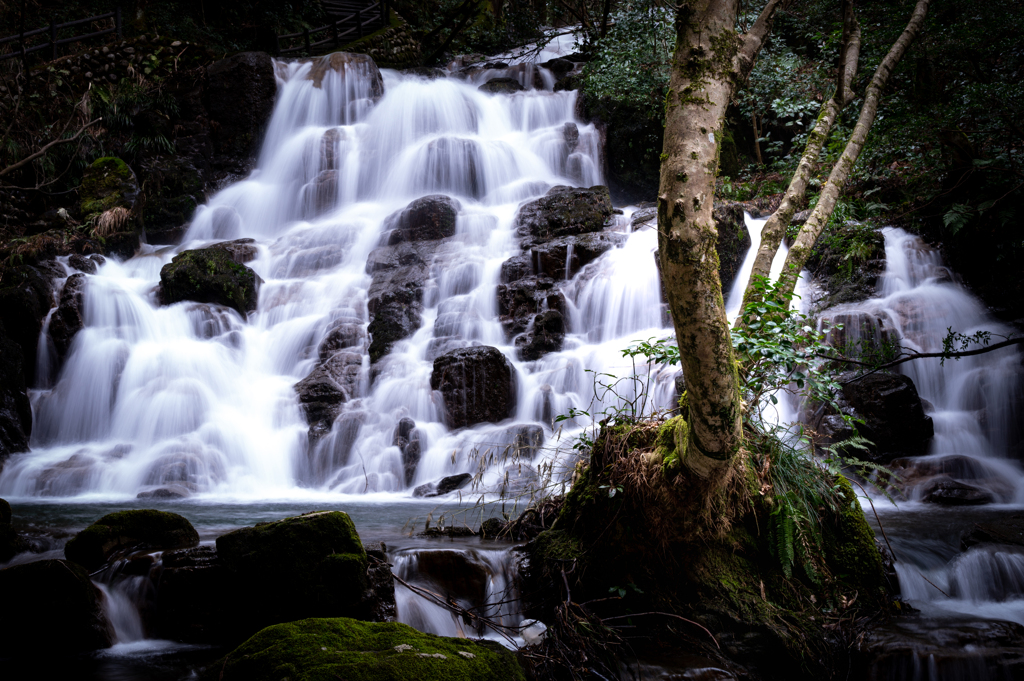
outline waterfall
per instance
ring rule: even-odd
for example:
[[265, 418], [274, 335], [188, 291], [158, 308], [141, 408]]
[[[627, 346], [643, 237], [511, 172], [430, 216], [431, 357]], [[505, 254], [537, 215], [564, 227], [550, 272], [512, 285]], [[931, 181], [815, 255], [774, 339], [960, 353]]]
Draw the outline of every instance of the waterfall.
[[[625, 242], [558, 284], [566, 299], [567, 333], [563, 349], [534, 361], [520, 361], [497, 316], [496, 292], [502, 262], [520, 252], [514, 222], [518, 207], [560, 184], [587, 187], [602, 183], [598, 130], [575, 117], [576, 91], [553, 92], [548, 78], [532, 79], [530, 89], [510, 95], [488, 95], [476, 89], [481, 76], [432, 80], [384, 70], [383, 92], [366, 66], [323, 61], [276, 62], [278, 97], [256, 168], [248, 177], [224, 188], [198, 209], [180, 246], [147, 247], [128, 261], [107, 260], [84, 289], [83, 324], [57, 377], [33, 392], [34, 422], [30, 453], [12, 457], [0, 475], [0, 494], [7, 498], [52, 497], [115, 501], [153, 493], [213, 500], [325, 499], [374, 494], [399, 498], [446, 475], [473, 473], [472, 494], [510, 494], [508, 472], [515, 468], [517, 494], [526, 486], [563, 483], [562, 465], [572, 460], [571, 436], [584, 422], [554, 423], [573, 407], [595, 414], [623, 408], [648, 412], [674, 404], [674, 371], [657, 371], [616, 395], [594, 387], [597, 374], [630, 375], [635, 367], [620, 352], [634, 341], [670, 335], [655, 267], [656, 231], [648, 228], [630, 232], [628, 213], [607, 227]], [[439, 193], [459, 201], [456, 231], [431, 257], [421, 327], [373, 367], [364, 353], [352, 398], [327, 435], [312, 445], [293, 386], [315, 368], [319, 343], [339, 323], [351, 324], [367, 336], [371, 252], [383, 242], [386, 218], [421, 196]], [[513, 362], [518, 381], [517, 413], [505, 422], [452, 431], [445, 426], [429, 380], [434, 357], [449, 337], [462, 345], [494, 345]], [[252, 238], [258, 255], [248, 264], [263, 280], [257, 310], [244, 319], [232, 310], [197, 302], [160, 306], [155, 292], [161, 267], [179, 252], [237, 238]], [[395, 434], [403, 418], [414, 420], [422, 455], [412, 480], [405, 480]], [[509, 458], [509, 445], [529, 431], [531, 446]], [[529, 75], [522, 64], [488, 76]], [[579, 132], [569, 146], [566, 125]]]

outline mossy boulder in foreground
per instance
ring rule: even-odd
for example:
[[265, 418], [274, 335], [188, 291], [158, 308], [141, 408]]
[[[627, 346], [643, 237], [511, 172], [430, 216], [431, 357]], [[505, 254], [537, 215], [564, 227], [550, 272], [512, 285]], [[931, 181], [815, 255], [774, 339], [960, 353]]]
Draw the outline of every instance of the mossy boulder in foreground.
[[238, 595], [238, 621], [246, 636], [267, 625], [303, 618], [330, 616], [361, 616], [366, 615], [369, 585], [367, 576], [368, 558], [350, 516], [342, 512], [321, 511], [237, 530], [217, 538], [217, 552]]
[[221, 248], [212, 247], [204, 249], [184, 251], [176, 256], [160, 270], [160, 302], [165, 305], [186, 301], [217, 304], [232, 308], [245, 318], [247, 313], [256, 309], [260, 279], [253, 270], [236, 262], [230, 253]]
[[91, 572], [102, 566], [112, 555], [121, 550], [166, 550], [184, 548], [198, 545], [200, 537], [189, 521], [180, 515], [156, 510], [131, 510], [108, 514], [72, 538], [65, 546], [65, 555], [67, 559], [79, 564]]
[[308, 619], [269, 627], [259, 632], [211, 668], [207, 677], [228, 681], [279, 681], [285, 677], [293, 681], [323, 681], [341, 679], [348, 681], [389, 681], [398, 679], [424, 681], [518, 681], [526, 679], [513, 654], [496, 642], [441, 637], [423, 633], [401, 623], [369, 623], [343, 618], [330, 619]]

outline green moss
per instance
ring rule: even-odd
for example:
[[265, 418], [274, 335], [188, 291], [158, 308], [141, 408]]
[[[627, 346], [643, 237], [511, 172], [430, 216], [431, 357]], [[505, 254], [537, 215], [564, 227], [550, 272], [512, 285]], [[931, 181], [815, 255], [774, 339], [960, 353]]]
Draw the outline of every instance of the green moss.
[[841, 589], [855, 593], [870, 607], [880, 607], [888, 598], [883, 561], [875, 541], [875, 536], [865, 517], [859, 501], [850, 483], [844, 476], [837, 479], [841, 500], [839, 513], [824, 526], [825, 553], [829, 566]]
[[209, 676], [223, 681], [326, 681], [389, 681], [398, 679], [424, 681], [523, 681], [525, 677], [513, 654], [495, 642], [440, 637], [419, 632], [406, 625], [398, 623], [369, 623], [343, 618], [328, 619], [307, 619], [265, 628], [212, 667]]
[[97, 569], [116, 551], [130, 547], [147, 548], [151, 550], [184, 548], [198, 545], [199, 535], [187, 519], [177, 514], [154, 510], [131, 510], [108, 514], [72, 538], [65, 546], [65, 556], [90, 571]]
[[138, 187], [134, 171], [122, 160], [115, 157], [103, 157], [92, 163], [85, 171], [79, 191], [81, 213], [86, 218], [97, 215], [115, 207], [133, 208], [138, 194]]
[[258, 299], [258, 278], [253, 270], [232, 260], [231, 255], [222, 249], [208, 248], [197, 250], [185, 251], [176, 256], [161, 269], [161, 301], [167, 305], [186, 300], [224, 305], [234, 309], [244, 316], [256, 308]]

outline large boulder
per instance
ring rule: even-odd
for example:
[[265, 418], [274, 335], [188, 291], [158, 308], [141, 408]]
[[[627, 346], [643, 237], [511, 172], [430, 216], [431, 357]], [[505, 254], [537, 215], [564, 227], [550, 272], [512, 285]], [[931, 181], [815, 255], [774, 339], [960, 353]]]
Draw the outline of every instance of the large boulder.
[[549, 310], [557, 311], [564, 314], [566, 303], [564, 295], [556, 285], [556, 281], [548, 276], [528, 276], [506, 284], [499, 284], [497, 288], [498, 315], [506, 334], [509, 339], [526, 330], [535, 316]]
[[191, 301], [223, 305], [234, 309], [244, 317], [256, 308], [258, 300], [258, 289], [262, 281], [253, 270], [236, 262], [232, 255], [221, 247], [185, 251], [177, 255], [160, 270], [160, 303], [167, 305], [183, 301]]
[[4, 499], [0, 499], [0, 563], [4, 563], [9, 561], [17, 554], [27, 550], [28, 546], [22, 539], [12, 526], [12, 511], [8, 502]]
[[235, 604], [238, 627], [250, 634], [267, 625], [309, 617], [332, 616], [361, 616], [365, 613], [368, 587], [367, 575], [368, 559], [351, 519], [343, 512], [320, 511], [237, 530], [219, 537], [216, 542], [218, 554], [238, 599]]
[[145, 189], [145, 200], [143, 219], [147, 242], [151, 244], [176, 244], [185, 232], [198, 205], [205, 201], [204, 181], [202, 174], [189, 157], [184, 155], [170, 155], [160, 154], [141, 161], [140, 175]]
[[187, 519], [177, 514], [154, 510], [130, 510], [108, 514], [69, 540], [65, 546], [65, 555], [67, 559], [81, 565], [91, 572], [96, 570], [116, 554], [128, 551], [148, 551], [178, 549], [196, 546], [199, 541], [199, 535]]
[[[32, 424], [31, 406], [27, 394], [22, 352], [21, 347], [5, 335], [5, 326], [0, 321], [0, 469], [11, 454], [27, 451]], [[5, 559], [0, 555], [0, 562]]]
[[535, 360], [549, 353], [560, 351], [564, 342], [565, 328], [563, 315], [556, 310], [549, 310], [535, 316], [532, 324], [528, 331], [515, 339], [515, 345], [520, 359], [527, 361]]
[[454, 236], [456, 228], [456, 219], [462, 205], [455, 199], [442, 195], [431, 195], [415, 200], [403, 209], [387, 217], [384, 222], [384, 230], [390, 230], [387, 240], [388, 245], [392, 245], [405, 241], [429, 241]]
[[504, 77], [499, 78], [494, 78], [479, 86], [477, 90], [490, 94], [511, 94], [522, 91], [525, 89], [516, 79]]
[[525, 246], [559, 237], [576, 235], [601, 231], [612, 214], [613, 208], [607, 187], [575, 188], [564, 186], [555, 186], [543, 197], [521, 207], [516, 219], [517, 228]]
[[277, 89], [273, 61], [269, 55], [261, 52], [244, 52], [219, 60], [206, 68], [205, 101], [213, 132], [213, 143], [216, 151], [242, 170], [258, 150], [264, 130], [272, 112]]
[[83, 312], [84, 305], [83, 297], [87, 279], [85, 274], [78, 273], [68, 277], [61, 292], [60, 302], [50, 321], [49, 334], [55, 350], [59, 367], [65, 360], [75, 335], [84, 327]]
[[57, 656], [72, 655], [109, 647], [111, 643], [111, 628], [104, 615], [101, 606], [102, 595], [81, 566], [62, 560], [44, 560], [13, 566], [0, 571], [0, 591], [3, 595], [3, 612], [0, 618], [0, 658], [15, 658], [23, 660], [30, 656], [45, 655], [47, 659]]
[[444, 400], [445, 421], [449, 428], [460, 428], [486, 422], [499, 422], [514, 415], [517, 401], [517, 383], [515, 370], [511, 363], [498, 349], [487, 346], [479, 346], [453, 350], [435, 359], [430, 381], [432, 389], [440, 392]]
[[154, 637], [193, 643], [216, 643], [231, 641], [229, 634], [234, 614], [233, 584], [214, 547], [204, 545], [195, 547], [164, 552], [151, 623]]
[[[904, 375], [879, 372], [854, 380], [854, 373], [839, 376], [843, 389], [837, 397], [837, 403], [842, 414], [864, 420], [857, 427], [858, 432], [872, 443], [867, 452], [857, 452], [858, 457], [885, 464], [898, 457], [917, 456], [924, 455], [935, 430], [932, 419], [924, 413], [923, 405], [912, 379]], [[824, 444], [834, 444], [851, 436], [853, 432], [840, 415], [828, 410], [815, 423], [815, 430], [825, 437]]]
[[525, 681], [525, 676], [513, 653], [497, 642], [440, 637], [420, 632], [407, 625], [398, 623], [369, 623], [343, 618], [327, 619], [309, 619], [268, 627], [236, 649], [215, 665], [221, 681], [277, 681], [286, 677], [294, 681], [312, 681], [316, 679], [358, 679], [362, 681], [389, 681], [397, 679], [416, 679], [420, 681], [438, 681], [450, 679], [469, 681]]
[[[558, 238], [534, 245], [529, 252], [529, 259], [535, 274], [540, 274], [557, 279], [570, 279], [577, 274], [579, 270], [605, 253], [625, 242], [627, 235], [616, 232], [599, 232]], [[510, 262], [510, 276], [514, 273], [513, 266]]]

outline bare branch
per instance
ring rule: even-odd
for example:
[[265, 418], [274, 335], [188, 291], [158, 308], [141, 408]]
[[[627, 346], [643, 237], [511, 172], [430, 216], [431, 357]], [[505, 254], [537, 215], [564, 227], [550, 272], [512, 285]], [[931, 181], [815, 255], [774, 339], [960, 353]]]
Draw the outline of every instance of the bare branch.
[[22, 160], [4, 169], [0, 170], [0, 176], [7, 174], [25, 165], [46, 154], [49, 149], [57, 145], [71, 142], [76, 140], [86, 129], [102, 120], [102, 118], [98, 118], [86, 124], [75, 133], [72, 137], [54, 140], [47, 144], [38, 151]]

